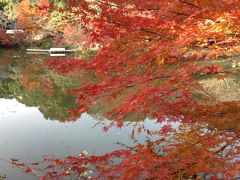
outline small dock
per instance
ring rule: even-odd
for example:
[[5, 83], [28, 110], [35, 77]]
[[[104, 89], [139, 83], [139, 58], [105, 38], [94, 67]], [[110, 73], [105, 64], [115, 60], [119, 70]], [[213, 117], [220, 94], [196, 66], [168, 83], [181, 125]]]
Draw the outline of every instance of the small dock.
[[22, 30], [6, 30], [6, 34], [10, 34], [11, 35], [20, 33], [24, 33], [24, 31]]
[[55, 57], [59, 56], [63, 56], [67, 55], [64, 53], [68, 53], [77, 51], [77, 49], [69, 50], [68, 50], [64, 48], [51, 48], [49, 49], [27, 49], [27, 54], [49, 54], [51, 56], [55, 56]]
[[75, 49], [71, 50], [67, 50], [64, 48], [52, 48], [48, 49], [27, 49], [28, 52], [46, 52], [50, 53], [55, 52], [74, 52], [77, 50]]

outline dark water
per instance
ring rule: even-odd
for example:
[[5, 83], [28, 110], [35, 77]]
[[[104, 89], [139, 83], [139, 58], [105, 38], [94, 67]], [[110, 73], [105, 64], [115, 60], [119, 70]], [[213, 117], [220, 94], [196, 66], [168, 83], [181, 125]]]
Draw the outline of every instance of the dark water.
[[[82, 151], [86, 151], [90, 154], [101, 154], [109, 152], [116, 149], [122, 148], [117, 142], [129, 145], [133, 145], [133, 141], [130, 137], [133, 126], [126, 126], [121, 129], [113, 128], [107, 132], [103, 132], [102, 128], [98, 126], [94, 128], [91, 127], [99, 121], [95, 115], [99, 109], [107, 107], [109, 105], [102, 105], [105, 107], [97, 107], [96, 111], [89, 114], [82, 114], [80, 118], [75, 122], [64, 122], [63, 120], [67, 115], [66, 110], [75, 106], [74, 97], [68, 97], [66, 91], [70, 88], [76, 86], [76, 82], [73, 77], [69, 78], [52, 73], [46, 67], [42, 61], [45, 57], [34, 56], [26, 55], [24, 50], [0, 49], [0, 175], [6, 175], [8, 180], [21, 180], [36, 179], [36, 177], [22, 173], [20, 169], [13, 168], [11, 164], [7, 163], [11, 158], [16, 158], [23, 162], [32, 162], [41, 160], [43, 155], [54, 155], [59, 157], [63, 157], [71, 155], [77, 155]], [[156, 129], [160, 127], [152, 120], [146, 120], [143, 122], [148, 129]], [[143, 142], [147, 139], [147, 134], [141, 133], [137, 138], [139, 142]]]

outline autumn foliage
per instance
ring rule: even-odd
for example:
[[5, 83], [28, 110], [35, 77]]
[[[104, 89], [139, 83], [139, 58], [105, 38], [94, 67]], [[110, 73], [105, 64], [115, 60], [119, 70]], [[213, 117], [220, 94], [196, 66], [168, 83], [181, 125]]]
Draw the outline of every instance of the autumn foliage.
[[[230, 76], [239, 77], [238, 71], [228, 67], [227, 63], [231, 63], [239, 55], [240, 47], [240, 2], [236, 0], [151, 0], [147, 1], [139, 0], [113, 0], [79, 1], [63, 0], [65, 6], [61, 8], [51, 8], [51, 4], [41, 4], [37, 6], [39, 12], [50, 13], [53, 9], [62, 12], [71, 10], [80, 19], [73, 19], [81, 25], [81, 29], [87, 36], [85, 45], [91, 47], [98, 47], [98, 52], [93, 59], [68, 59], [61, 61], [54, 59], [47, 59], [48, 66], [56, 71], [65, 73], [72, 71], [84, 70], [93, 72], [97, 79], [96, 82], [87, 81], [83, 83], [80, 89], [71, 90], [77, 97], [79, 108], [72, 111], [73, 118], [77, 118], [82, 113], [88, 111], [89, 104], [95, 104], [101, 101], [112, 102], [110, 101], [122, 100], [112, 107], [111, 111], [102, 115], [113, 121], [105, 130], [115, 125], [121, 127], [124, 120], [140, 120], [146, 117], [157, 119], [158, 123], [166, 123], [158, 132], [148, 132], [149, 135], [156, 134], [160, 136], [158, 140], [124, 150], [117, 151], [101, 156], [91, 156], [82, 154], [76, 157], [69, 156], [65, 159], [51, 158], [45, 158], [42, 163], [49, 163], [50, 167], [41, 177], [46, 179], [53, 178], [59, 178], [73, 174], [82, 176], [89, 164], [96, 173], [97, 177], [113, 179], [117, 178], [126, 179], [173, 179], [218, 178], [222, 179], [238, 177], [240, 173], [239, 154], [239, 103], [237, 99], [233, 102], [223, 102], [205, 90], [203, 86], [199, 81], [211, 77], [223, 81]], [[176, 130], [170, 126], [174, 122], [179, 122], [180, 126]], [[147, 131], [144, 127], [139, 127], [138, 132]], [[215, 62], [221, 59], [221, 63]], [[35, 172], [29, 167], [31, 172]], [[133, 136], [137, 134], [133, 132]]]

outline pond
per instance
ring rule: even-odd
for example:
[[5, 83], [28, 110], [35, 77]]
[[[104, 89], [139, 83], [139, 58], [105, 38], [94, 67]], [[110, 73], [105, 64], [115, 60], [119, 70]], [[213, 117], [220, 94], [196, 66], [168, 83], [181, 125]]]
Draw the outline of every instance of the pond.
[[[14, 158], [24, 162], [32, 162], [41, 160], [42, 156], [47, 155], [54, 155], [60, 157], [64, 157], [70, 155], [77, 155], [84, 150], [90, 154], [103, 154], [123, 147], [119, 144], [123, 144], [129, 146], [133, 145], [135, 141], [130, 138], [133, 126], [125, 126], [121, 129], [112, 127], [106, 134], [100, 126], [93, 127], [99, 120], [93, 115], [84, 113], [76, 122], [66, 122], [62, 121], [66, 114], [66, 110], [74, 106], [75, 97], [68, 97], [66, 91], [73, 86], [74, 82], [64, 79], [67, 77], [61, 77], [51, 73], [42, 63], [42, 59], [46, 57], [29, 55], [25, 54], [25, 51], [20, 49], [1, 49], [0, 52], [0, 176], [6, 175], [7, 179], [16, 180], [21, 180], [36, 179], [36, 177], [23, 173], [21, 169], [15, 168], [7, 162]], [[146, 119], [143, 123], [148, 128], [152, 130], [159, 128], [155, 121]], [[144, 143], [148, 136], [146, 133], [141, 133], [137, 138], [138, 142]]]
[[[96, 76], [90, 71], [79, 70], [67, 73], [57, 73], [49, 68], [49, 64], [45, 63], [47, 55], [32, 55], [26, 54], [25, 49], [0, 49], [0, 180], [5, 176], [11, 180], [19, 180], [38, 179], [30, 174], [24, 173], [22, 169], [14, 167], [11, 163], [12, 159], [16, 159], [20, 162], [28, 163], [41, 161], [46, 155], [61, 158], [70, 157], [80, 157], [80, 153], [84, 152], [90, 155], [101, 155], [125, 148], [132, 152], [123, 158], [123, 164], [119, 163], [115, 172], [122, 168], [126, 176], [136, 170], [134, 177], [150, 177], [149, 172], [155, 173], [153, 177], [170, 177], [188, 179], [194, 176], [203, 178], [216, 176], [220, 178], [225, 176], [238, 177], [239, 157], [240, 151], [239, 144], [239, 104], [240, 94], [239, 67], [233, 69], [230, 62], [223, 60], [209, 62], [219, 64], [232, 72], [228, 75], [205, 75], [196, 77], [197, 82], [202, 85], [201, 89], [195, 90], [193, 95], [200, 105], [196, 105], [197, 110], [192, 110], [192, 106], [184, 104], [178, 106], [183, 114], [178, 114], [177, 119], [167, 114], [161, 114], [162, 111], [168, 112], [178, 112], [171, 103], [175, 104], [171, 96], [167, 96], [167, 100], [151, 101], [149, 107], [145, 107], [133, 100], [125, 110], [131, 109], [137, 104], [141, 111], [137, 109], [131, 114], [123, 118], [124, 125], [120, 128], [113, 126], [106, 132], [105, 126], [113, 122], [106, 119], [107, 113], [117, 106], [122, 103], [122, 99], [130, 97], [131, 93], [139, 93], [133, 88], [127, 88], [117, 97], [110, 101], [106, 96], [88, 106], [87, 113], [83, 113], [74, 121], [69, 121], [69, 110], [76, 110], [76, 96], [69, 94], [69, 90], [79, 88], [85, 81], [96, 83]], [[154, 120], [155, 116], [142, 113], [145, 108], [157, 116], [163, 117], [162, 124]], [[97, 173], [98, 165], [89, 158], [87, 163], [93, 165]], [[66, 60], [60, 57], [57, 61], [61, 61], [65, 68]], [[168, 125], [172, 125], [172, 131], [167, 130]], [[206, 96], [218, 100], [212, 102]], [[156, 105], [162, 110], [155, 112]], [[135, 163], [131, 158], [139, 160]], [[134, 147], [131, 150], [125, 147]], [[128, 165], [132, 168], [129, 172]], [[146, 103], [148, 99], [140, 103]], [[190, 119], [184, 119], [184, 115]], [[113, 163], [119, 162], [108, 160]], [[94, 175], [89, 172], [88, 176]], [[151, 136], [147, 129], [153, 134]], [[77, 168], [83, 166], [78, 164]], [[166, 104], [156, 104], [162, 102]]]

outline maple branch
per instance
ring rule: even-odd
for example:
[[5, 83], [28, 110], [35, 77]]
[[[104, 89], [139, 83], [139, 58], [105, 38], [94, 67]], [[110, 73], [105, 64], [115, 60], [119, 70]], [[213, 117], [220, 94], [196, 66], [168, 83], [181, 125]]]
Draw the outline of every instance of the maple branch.
[[[125, 24], [124, 24], [121, 22], [114, 20], [110, 17], [102, 13], [98, 10], [96, 10], [100, 15], [101, 13], [101, 17], [102, 16], [108, 19], [108, 20], [105, 21], [105, 22], [114, 24], [125, 27], [125, 28], [129, 28], [129, 26], [128, 26]], [[148, 30], [149, 29], [140, 28], [139, 30], [144, 32], [152, 34], [157, 35], [163, 38], [165, 38], [167, 37], [163, 35], [154, 31]], [[111, 21], [108, 21], [109, 20]]]
[[[157, 77], [145, 80], [141, 82], [129, 85], [125, 85], [121, 87], [118, 87], [119, 90], [118, 90], [114, 92], [108, 93], [110, 94], [105, 94], [101, 96], [99, 96], [95, 99], [98, 99], [109, 96], [116, 94], [122, 91], [123, 88], [128, 88], [126, 89], [131, 88], [138, 85], [142, 84], [146, 82], [151, 81], [162, 78], [167, 78], [167, 76], [164, 77]], [[111, 90], [115, 90], [112, 88], [108, 89]], [[171, 77], [170, 75], [169, 77]]]
[[[143, 80], [143, 81], [132, 84], [127, 84], [130, 82], [125, 82], [121, 87], [117, 87], [113, 88], [114, 87], [109, 87], [108, 91], [110, 90], [114, 91], [113, 90], [117, 88], [118, 90], [114, 92], [108, 93], [110, 94], [105, 94], [97, 97], [96, 99], [98, 99], [109, 96], [116, 94], [122, 91], [122, 89], [128, 88], [132, 88], [138, 85], [144, 84], [144, 83], [159, 79], [165, 79], [166, 81], [166, 78], [178, 77], [179, 76], [174, 76], [173, 74], [171, 75], [163, 75], [154, 77], [149, 79]], [[215, 97], [214, 97], [207, 92], [202, 88], [201, 89], [204, 93], [218, 102], [220, 103], [223, 101], [221, 101]], [[192, 73], [194, 74], [189, 74], [188, 77], [202, 75], [198, 73]], [[225, 73], [229, 71], [222, 71], [214, 74], [218, 74], [221, 73], [225, 72]], [[178, 65], [173, 72], [177, 70], [179, 67]], [[90, 93], [88, 92], [87, 91], [90, 91], [88, 90], [83, 92], [86, 93]], [[205, 73], [204, 76], [206, 75]]]
[[137, 10], [142, 11], [159, 11], [161, 9], [159, 8], [144, 8], [146, 9], [142, 8], [137, 8], [136, 6]]
[[200, 7], [192, 3], [184, 1], [185, 0], [178, 0], [181, 2], [185, 4], [199, 9]]
[[[218, 150], [213, 153], [216, 153], [217, 154], [225, 150], [225, 149], [230, 145], [226, 143], [224, 146], [223, 146]], [[209, 158], [209, 157], [208, 156], [208, 158]]]
[[[14, 165], [20, 169], [24, 171], [28, 168], [30, 169], [30, 167], [29, 166], [25, 166], [25, 165], [22, 167], [17, 164], [16, 161], [13, 161], [11, 162], [7, 160], [0, 158], [0, 162], [1, 161], [8, 164], [13, 165]], [[30, 173], [29, 171], [28, 173], [39, 178], [42, 176], [38, 173], [38, 172], [33, 170], [32, 168]], [[1, 180], [1, 176], [0, 178]]]
[[185, 13], [173, 11], [168, 11], [177, 15], [187, 16], [191, 16], [190, 15]]

